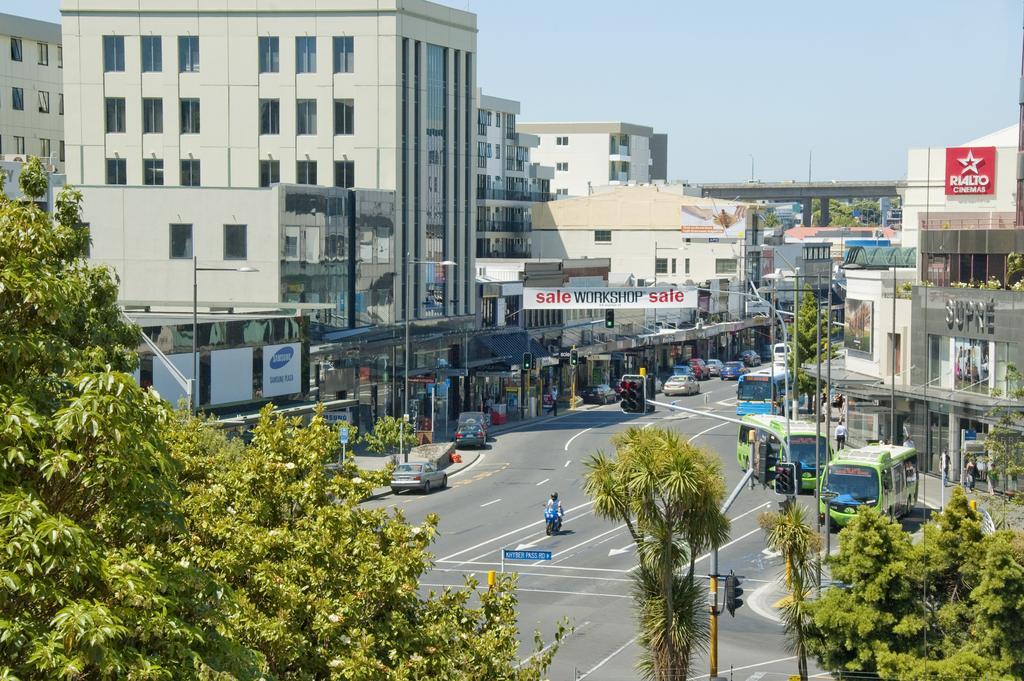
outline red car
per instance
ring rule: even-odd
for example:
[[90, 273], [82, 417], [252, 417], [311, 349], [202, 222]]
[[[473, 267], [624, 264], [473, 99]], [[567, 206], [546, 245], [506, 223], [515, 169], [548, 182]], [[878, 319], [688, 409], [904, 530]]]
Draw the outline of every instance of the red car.
[[705, 363], [703, 359], [697, 358], [691, 358], [688, 363], [692, 370], [697, 380], [706, 380], [710, 378], [710, 370]]

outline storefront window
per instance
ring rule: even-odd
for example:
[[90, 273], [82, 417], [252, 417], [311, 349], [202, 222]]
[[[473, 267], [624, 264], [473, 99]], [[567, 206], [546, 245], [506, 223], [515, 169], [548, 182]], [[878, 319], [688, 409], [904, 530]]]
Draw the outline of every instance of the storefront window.
[[927, 385], [947, 389], [953, 389], [953, 372], [950, 360], [950, 338], [938, 336], [929, 336], [929, 381]]

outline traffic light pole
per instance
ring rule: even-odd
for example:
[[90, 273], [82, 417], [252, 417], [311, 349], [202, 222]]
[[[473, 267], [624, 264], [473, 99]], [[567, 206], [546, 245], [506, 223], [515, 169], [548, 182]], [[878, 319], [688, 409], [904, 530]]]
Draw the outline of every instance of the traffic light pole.
[[[718, 546], [713, 546], [711, 550], [709, 575], [710, 619], [709, 675], [712, 680], [718, 676], [718, 570]], [[721, 508], [723, 514], [727, 513], [735, 501], [753, 476], [754, 472], [753, 466], [748, 465], [748, 469], [741, 480], [733, 490]]]

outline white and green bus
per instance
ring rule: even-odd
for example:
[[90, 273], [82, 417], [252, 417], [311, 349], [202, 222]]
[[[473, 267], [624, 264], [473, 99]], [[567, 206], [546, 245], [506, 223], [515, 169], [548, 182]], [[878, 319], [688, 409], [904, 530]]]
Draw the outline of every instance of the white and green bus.
[[[821, 499], [819, 513], [830, 525], [845, 526], [861, 507], [871, 507], [890, 517], [899, 518], [909, 514], [917, 505], [919, 478], [917, 455], [915, 448], [890, 445], [872, 445], [862, 448], [838, 451], [827, 467], [821, 485]], [[826, 497], [832, 500], [826, 505]]]
[[[817, 435], [816, 423], [804, 421], [791, 421], [789, 430], [791, 441], [790, 449], [792, 460], [799, 461], [801, 468], [801, 490], [814, 491], [818, 458], [823, 467], [829, 459], [829, 444], [826, 434]], [[781, 456], [781, 443], [786, 437], [786, 419], [782, 416], [763, 414], [749, 414], [742, 417], [743, 424], [739, 429], [737, 443], [737, 459], [741, 469], [747, 470], [750, 453], [750, 432], [758, 432], [758, 442], [767, 442], [774, 456]], [[769, 431], [759, 430], [753, 426], [758, 426]], [[819, 444], [817, 450], [816, 440]]]

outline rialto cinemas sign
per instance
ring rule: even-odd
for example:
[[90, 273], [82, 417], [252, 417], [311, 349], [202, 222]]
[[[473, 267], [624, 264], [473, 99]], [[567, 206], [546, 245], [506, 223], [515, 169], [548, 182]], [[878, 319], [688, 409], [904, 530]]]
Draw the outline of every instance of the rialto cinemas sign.
[[963, 147], [963, 148], [946, 148], [945, 195], [991, 195], [995, 193], [996, 147]]
[[984, 334], [993, 334], [995, 330], [995, 300], [983, 301], [950, 299], [946, 300], [946, 312], [945, 319], [947, 326], [950, 330], [973, 332]]

